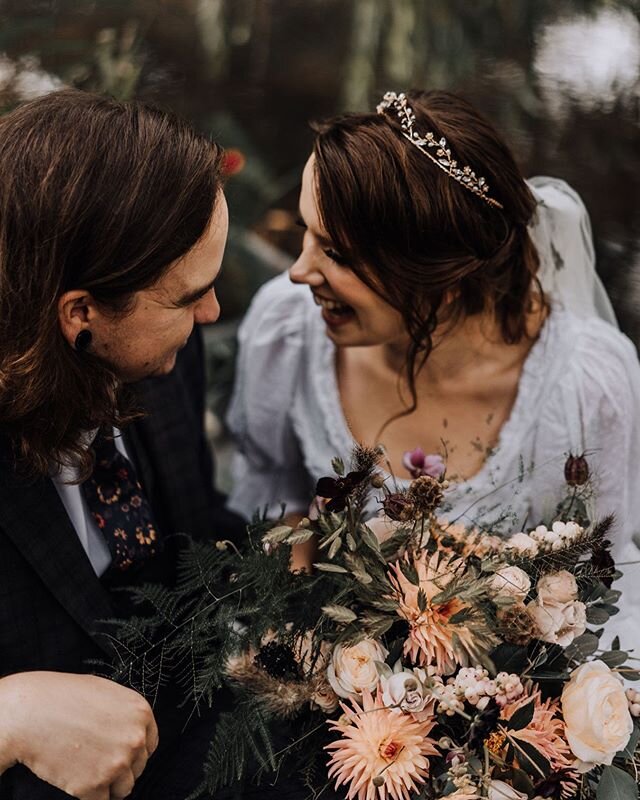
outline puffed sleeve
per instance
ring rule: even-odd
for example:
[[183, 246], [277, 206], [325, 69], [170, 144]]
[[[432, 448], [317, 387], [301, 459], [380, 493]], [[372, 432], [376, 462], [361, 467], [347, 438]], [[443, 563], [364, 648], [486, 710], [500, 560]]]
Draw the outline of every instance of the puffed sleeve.
[[[640, 658], [640, 550], [638, 546], [640, 526], [640, 368], [635, 348], [626, 337], [602, 323], [598, 323], [593, 333], [598, 332], [599, 357], [593, 360], [593, 367], [584, 378], [590, 381], [587, 416], [587, 445], [590, 438], [598, 449], [587, 457], [593, 464], [595, 492], [595, 519], [614, 513], [614, 526], [611, 533], [614, 558], [624, 576], [612, 586], [622, 592], [619, 614], [611, 618], [606, 630], [605, 641], [610, 641], [618, 634], [623, 649], [633, 648], [635, 656]], [[609, 344], [602, 348], [604, 338]], [[591, 353], [596, 349], [595, 341]]]
[[281, 503], [286, 503], [287, 512], [305, 512], [313, 495], [311, 483], [291, 421], [290, 412], [295, 394], [298, 390], [305, 342], [305, 320], [308, 316], [309, 293], [306, 287], [292, 285], [286, 274], [269, 281], [257, 292], [239, 330], [239, 350], [236, 368], [236, 380], [227, 419], [236, 447], [232, 468], [233, 486], [228, 502], [230, 509], [250, 520], [256, 510], [269, 506], [271, 515], [279, 515]]
[[[606, 627], [603, 642], [609, 642], [618, 634], [623, 649], [634, 648], [636, 656], [640, 657], [640, 549], [637, 545], [640, 528], [640, 366], [635, 348], [630, 340], [610, 325], [599, 320], [580, 321], [576, 330], [569, 333], [577, 341], [549, 405], [557, 426], [544, 422], [548, 435], [560, 441], [564, 431], [572, 454], [585, 453], [591, 471], [594, 494], [591, 516], [595, 521], [614, 514], [614, 524], [610, 533], [614, 557], [624, 576], [612, 587], [622, 591], [619, 614], [612, 617]], [[544, 447], [551, 452], [553, 445], [550, 440]]]
[[532, 177], [528, 182], [537, 200], [537, 207], [529, 231], [538, 252], [540, 263], [538, 276], [545, 291], [573, 313], [582, 318], [599, 317], [615, 325], [616, 318], [606, 291], [595, 269], [595, 257], [590, 218], [581, 197], [564, 180], [545, 176]]

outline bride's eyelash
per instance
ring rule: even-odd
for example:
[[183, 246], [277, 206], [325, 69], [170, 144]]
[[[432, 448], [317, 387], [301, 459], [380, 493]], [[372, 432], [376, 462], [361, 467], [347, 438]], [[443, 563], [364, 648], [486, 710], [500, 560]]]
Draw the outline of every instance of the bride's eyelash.
[[329, 259], [342, 266], [348, 266], [348, 260], [336, 251], [331, 248], [326, 248], [322, 250]]
[[[329, 259], [342, 266], [348, 266], [348, 261], [339, 253], [331, 247], [322, 248], [324, 253]], [[303, 217], [299, 216], [295, 220], [295, 224], [305, 230], [308, 229]]]

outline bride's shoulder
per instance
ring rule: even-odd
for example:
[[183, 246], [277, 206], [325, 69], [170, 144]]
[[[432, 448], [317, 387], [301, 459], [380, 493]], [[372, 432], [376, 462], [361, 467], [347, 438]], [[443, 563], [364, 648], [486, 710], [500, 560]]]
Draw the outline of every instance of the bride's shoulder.
[[558, 381], [567, 391], [586, 402], [604, 399], [622, 408], [632, 402], [634, 406], [640, 403], [640, 365], [636, 348], [630, 339], [613, 325], [601, 319], [592, 317], [582, 318], [570, 311], [555, 307], [551, 313], [551, 337], [554, 341], [552, 345], [558, 356], [557, 361], [560, 366]]
[[583, 317], [555, 303], [550, 314], [554, 337], [571, 353], [573, 361], [578, 364], [591, 365], [604, 359], [616, 364], [620, 363], [640, 369], [637, 351], [632, 341], [614, 325], [597, 317]]
[[309, 312], [313, 306], [313, 300], [307, 286], [292, 284], [286, 272], [265, 283], [255, 294], [245, 317], [240, 327], [239, 336], [241, 342], [248, 342], [263, 344], [282, 342], [286, 340], [301, 340], [311, 316]]

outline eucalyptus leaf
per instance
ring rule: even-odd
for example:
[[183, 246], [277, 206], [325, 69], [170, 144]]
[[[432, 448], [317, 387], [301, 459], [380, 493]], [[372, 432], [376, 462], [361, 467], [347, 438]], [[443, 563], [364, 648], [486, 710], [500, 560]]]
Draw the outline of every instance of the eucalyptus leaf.
[[588, 623], [598, 625], [605, 624], [609, 619], [609, 613], [605, 609], [600, 606], [592, 606], [586, 609], [586, 618]]
[[636, 723], [629, 739], [624, 749], [616, 754], [616, 758], [629, 759], [633, 759], [640, 739], [640, 726]]
[[571, 657], [585, 657], [593, 654], [599, 648], [599, 638], [588, 631], [580, 636], [575, 638], [571, 644], [566, 650], [567, 655]]
[[613, 650], [600, 654], [599, 659], [601, 660], [611, 668], [615, 668], [624, 664], [628, 657], [628, 653], [621, 650]]
[[596, 795], [597, 800], [638, 800], [639, 796], [638, 791], [638, 787], [633, 777], [625, 771], [614, 766], [606, 766], [603, 771], [598, 784]]

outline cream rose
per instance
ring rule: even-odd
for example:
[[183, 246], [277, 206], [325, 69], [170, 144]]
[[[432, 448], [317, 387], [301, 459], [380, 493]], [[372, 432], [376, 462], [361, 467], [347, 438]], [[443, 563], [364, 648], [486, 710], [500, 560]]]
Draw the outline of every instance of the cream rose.
[[545, 575], [538, 581], [536, 586], [538, 597], [538, 601], [540, 605], [562, 605], [568, 603], [577, 599], [578, 593], [578, 587], [574, 576], [569, 572], [564, 570], [554, 573]]
[[531, 581], [527, 573], [518, 567], [514, 566], [507, 566], [501, 568], [496, 572], [491, 580], [490, 585], [494, 592], [500, 596], [507, 596], [522, 600], [526, 597], [531, 587]]
[[565, 685], [561, 698], [561, 704], [565, 725], [565, 734], [571, 750], [582, 763], [585, 770], [596, 764], [611, 765], [614, 755], [627, 745], [633, 729], [633, 720], [629, 711], [627, 698], [621, 681], [604, 662], [597, 660], [582, 665], [573, 671], [569, 682]]
[[500, 780], [491, 780], [488, 789], [488, 800], [527, 800], [527, 795], [518, 791], [508, 784]]
[[375, 662], [383, 662], [388, 654], [387, 650], [375, 640], [365, 639], [353, 646], [335, 645], [327, 671], [327, 677], [332, 688], [340, 697], [357, 699], [361, 695], [363, 688], [372, 691], [376, 687], [379, 677]]
[[426, 712], [425, 716], [430, 716], [435, 700], [430, 690], [426, 688], [427, 675], [423, 669], [418, 668], [411, 670], [405, 670], [397, 672], [388, 677], [381, 676], [382, 698], [385, 706], [399, 708], [403, 711], [415, 715], [421, 715]]
[[586, 606], [577, 600], [561, 605], [543, 605], [537, 600], [527, 605], [527, 612], [535, 624], [537, 629], [536, 635], [540, 640], [566, 647], [571, 644], [576, 637], [582, 635], [586, 629]]
[[327, 681], [321, 679], [317, 684], [311, 698], [312, 707], [316, 707], [326, 713], [331, 713], [337, 709], [339, 701], [336, 694]]

